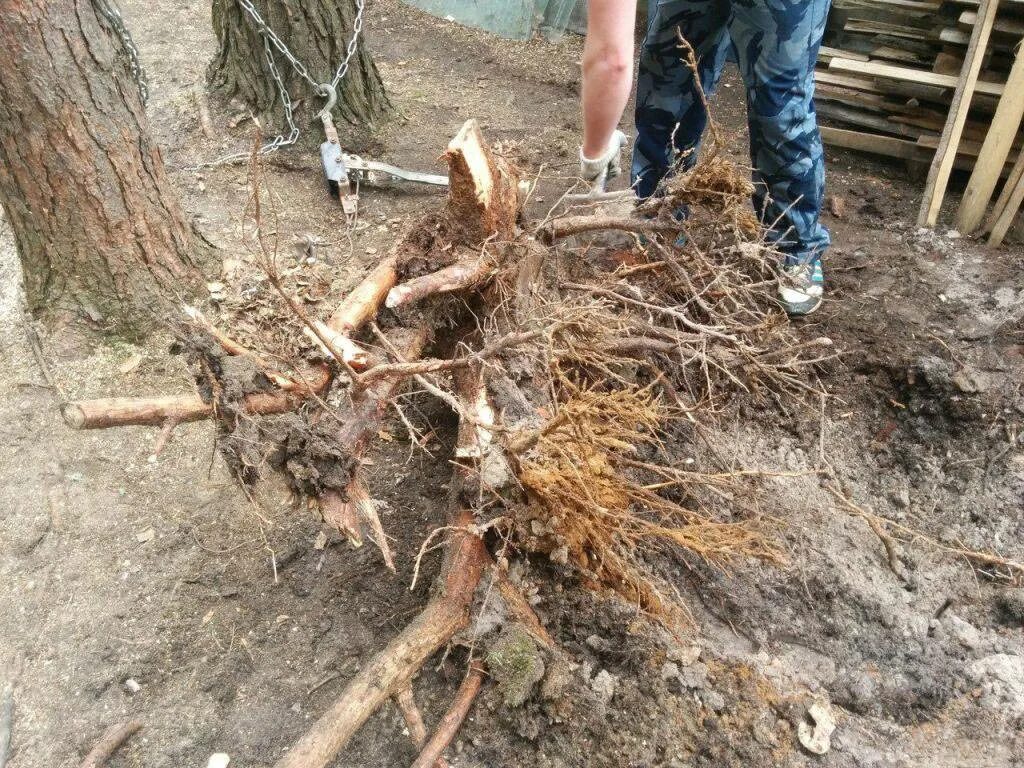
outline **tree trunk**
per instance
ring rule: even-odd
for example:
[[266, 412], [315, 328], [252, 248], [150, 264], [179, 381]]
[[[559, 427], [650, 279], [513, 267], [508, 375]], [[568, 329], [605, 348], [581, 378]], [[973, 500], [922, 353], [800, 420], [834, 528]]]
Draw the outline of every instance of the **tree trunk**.
[[51, 3], [44, 0], [0, 0], [0, 199], [14, 233], [23, 269], [28, 306], [34, 314], [52, 319], [84, 309], [92, 319], [117, 332], [135, 336], [154, 324], [156, 299], [166, 291], [181, 292], [200, 283], [189, 252], [190, 233], [156, 147], [149, 138], [147, 121], [137, 86], [130, 73], [125, 45], [90, 0]]
[[[212, 21], [220, 48], [209, 68], [210, 86], [227, 98], [238, 97], [254, 111], [267, 133], [274, 129], [286, 133], [282, 103], [267, 64], [263, 40], [254, 21], [237, 0], [212, 0]], [[357, 11], [355, 0], [253, 0], [253, 4], [267, 24], [308, 71], [310, 77], [318, 83], [329, 83], [346, 54]], [[350, 62], [348, 73], [338, 86], [338, 100], [334, 113], [353, 125], [369, 126], [391, 109], [378, 71], [367, 49], [365, 37], [360, 35], [356, 52]], [[301, 131], [317, 134], [317, 142], [322, 141], [319, 122], [313, 119], [326, 102], [314, 92], [312, 85], [298, 74], [287, 58], [274, 49], [274, 60], [296, 109], [296, 123]]]

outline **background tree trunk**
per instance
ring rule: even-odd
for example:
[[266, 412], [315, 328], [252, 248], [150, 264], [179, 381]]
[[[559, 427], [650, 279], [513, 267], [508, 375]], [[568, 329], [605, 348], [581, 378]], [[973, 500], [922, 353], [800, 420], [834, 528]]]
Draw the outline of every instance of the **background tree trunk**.
[[[219, 51], [210, 65], [209, 78], [211, 87], [227, 98], [238, 97], [254, 111], [267, 133], [284, 128], [283, 110], [276, 85], [266, 63], [263, 41], [253, 21], [236, 0], [212, 0], [213, 27], [219, 43]], [[318, 83], [330, 82], [346, 51], [356, 14], [355, 0], [252, 0], [261, 16]], [[369, 126], [391, 110], [378, 70], [367, 49], [365, 37], [360, 36], [357, 52], [352, 58], [347, 76], [339, 85], [338, 100], [334, 113], [354, 126]], [[324, 103], [284, 57], [275, 50], [275, 61], [293, 102], [302, 102], [296, 109], [296, 125], [305, 133], [315, 134], [317, 142], [322, 141], [320, 124], [313, 119]]]
[[36, 315], [50, 318], [85, 309], [91, 318], [118, 332], [135, 335], [153, 324], [155, 299], [165, 291], [196, 287], [200, 278], [189, 255], [190, 233], [166, 173], [158, 148], [152, 142], [137, 85], [131, 75], [123, 42], [90, 1], [0, 0], [0, 199], [14, 233], [22, 265], [29, 308]]

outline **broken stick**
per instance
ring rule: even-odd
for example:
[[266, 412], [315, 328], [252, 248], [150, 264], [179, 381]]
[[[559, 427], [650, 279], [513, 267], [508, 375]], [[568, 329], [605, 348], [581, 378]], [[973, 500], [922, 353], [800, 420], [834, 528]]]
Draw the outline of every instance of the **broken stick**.
[[126, 740], [143, 727], [142, 722], [135, 720], [114, 725], [108, 728], [97, 743], [80, 764], [80, 768], [97, 768], [105, 763]]

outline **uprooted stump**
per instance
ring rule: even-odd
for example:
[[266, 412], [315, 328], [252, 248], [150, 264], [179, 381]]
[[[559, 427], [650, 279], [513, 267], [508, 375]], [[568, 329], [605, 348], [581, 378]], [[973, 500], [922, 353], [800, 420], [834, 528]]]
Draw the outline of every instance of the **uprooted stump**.
[[[528, 604], [492, 558], [488, 546], [499, 539], [520, 554], [533, 553], [550, 562], [553, 571], [598, 591], [618, 594], [670, 629], [686, 622], [685, 610], [646, 561], [660, 550], [670, 549], [718, 566], [748, 556], [779, 563], [784, 555], [765, 533], [743, 477], [727, 467], [687, 469], [680, 452], [699, 438], [704, 413], [721, 413], [739, 398], [767, 399], [818, 392], [812, 368], [831, 354], [828, 339], [800, 341], [772, 301], [774, 256], [745, 213], [748, 187], [739, 170], [714, 153], [672, 183], [657, 200], [629, 213], [559, 216], [535, 232], [521, 220], [518, 170], [488, 147], [471, 120], [447, 148], [451, 187], [445, 208], [422, 219], [325, 320], [306, 317], [276, 275], [273, 249], [259, 227], [259, 165], [253, 167], [255, 251], [295, 319], [300, 318], [306, 363], [284, 367], [192, 313], [188, 332], [206, 339], [190, 344], [202, 406], [192, 410], [216, 419], [226, 460], [242, 482], [257, 482], [259, 466], [277, 468], [332, 526], [357, 543], [371, 536], [391, 570], [394, 557], [358, 466], [397, 395], [409, 381], [447, 404], [460, 419], [448, 520], [437, 532], [446, 538], [442, 575], [425, 610], [355, 676], [337, 700], [276, 768], [324, 768], [378, 706], [395, 698], [407, 720], [417, 723], [408, 688], [424, 661], [468, 625], [478, 606], [482, 575], [488, 570], [511, 619], [540, 648], [556, 645]], [[450, 714], [433, 739], [424, 739], [420, 764], [434, 764], [472, 702], [484, 671], [474, 666]], [[610, 230], [643, 233], [647, 241], [629, 248], [573, 248], [572, 235]], [[254, 395], [286, 397], [293, 411], [268, 418], [248, 404]], [[95, 424], [164, 423], [151, 402], [132, 417], [95, 417]], [[243, 358], [250, 373], [244, 386], [228, 376], [233, 358]], [[309, 363], [329, 369], [327, 382], [310, 381]], [[673, 213], [682, 203], [691, 206], [691, 219], [680, 223]], [[95, 414], [105, 406], [78, 402], [68, 407]], [[534, 664], [524, 673], [531, 681], [540, 669]], [[493, 658], [498, 665], [512, 657], [498, 652]]]

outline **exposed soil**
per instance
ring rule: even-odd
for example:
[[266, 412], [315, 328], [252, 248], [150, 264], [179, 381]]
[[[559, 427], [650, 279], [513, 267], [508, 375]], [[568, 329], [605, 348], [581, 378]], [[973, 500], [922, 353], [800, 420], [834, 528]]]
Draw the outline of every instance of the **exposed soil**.
[[[895, 573], [879, 536], [838, 502], [812, 470], [830, 465], [851, 500], [953, 548], [984, 549], [1024, 561], [1024, 327], [1024, 249], [1015, 244], [993, 251], [948, 231], [919, 232], [913, 224], [920, 190], [901, 168], [829, 151], [832, 247], [827, 265], [828, 301], [800, 333], [831, 337], [844, 355], [825, 368], [826, 407], [748, 408], [743, 423], [728, 425], [715, 448], [739, 467], [785, 473], [762, 480], [790, 566], [743, 565], [725, 573], [678, 559], [659, 563], [695, 616], [691, 637], [672, 638], [621, 601], [588, 593], [545, 560], [517, 561], [514, 570], [569, 662], [545, 659], [545, 677], [522, 693], [488, 682], [450, 754], [453, 766], [721, 766], [996, 767], [1024, 765], [1024, 590], [922, 540], [897, 543]], [[367, 480], [392, 540], [398, 575], [386, 574], [376, 550], [322, 539], [316, 517], [291, 503], [287, 489], [263, 486], [252, 503], [229, 476], [207, 423], [180, 427], [159, 460], [149, 461], [156, 429], [71, 432], [64, 425], [25, 334], [11, 234], [0, 224], [0, 435], [0, 606], [0, 674], [15, 682], [11, 768], [74, 766], [109, 724], [135, 716], [146, 724], [109, 766], [202, 766], [213, 752], [227, 752], [239, 766], [271, 765], [329, 704], [347, 679], [423, 606], [439, 558], [428, 553], [415, 591], [408, 590], [419, 545], [441, 521], [454, 417], [419, 394], [403, 398], [409, 418], [431, 436], [430, 455], [412, 448], [403, 425], [392, 418], [367, 461]], [[359, 150], [406, 167], [435, 171], [446, 143], [467, 117], [478, 117], [489, 140], [507, 142], [523, 167], [541, 175], [529, 214], [540, 219], [576, 173], [579, 41], [510, 43], [436, 20], [390, 0], [377, 0], [369, 10], [370, 43], [399, 114]], [[198, 231], [220, 248], [233, 310], [266, 294], [239, 231], [247, 192], [244, 166], [194, 170], [195, 163], [249, 145], [252, 122], [227, 127], [239, 110], [211, 103], [220, 141], [203, 139], [192, 92], [214, 50], [208, 4], [131, 0], [123, 7], [151, 79], [153, 130]], [[266, 170], [279, 205], [280, 262], [320, 316], [388, 248], [407, 224], [440, 205], [440, 192], [410, 188], [364, 191], [361, 228], [348, 235], [337, 203], [326, 196], [315, 153], [285, 151]], [[189, 391], [192, 376], [165, 336], [138, 347], [95, 341], [88, 348], [42, 331], [42, 348], [58, 385], [71, 397]], [[335, 764], [369, 768], [408, 764], [415, 757], [397, 710], [387, 706], [364, 727]], [[424, 669], [415, 687], [429, 729], [446, 709], [465, 667], [459, 650]], [[815, 757], [801, 746], [796, 733], [814, 699], [827, 703], [837, 723], [828, 754]], [[739, 158], [746, 154], [741, 85], [732, 71], [717, 98], [717, 114]]]

